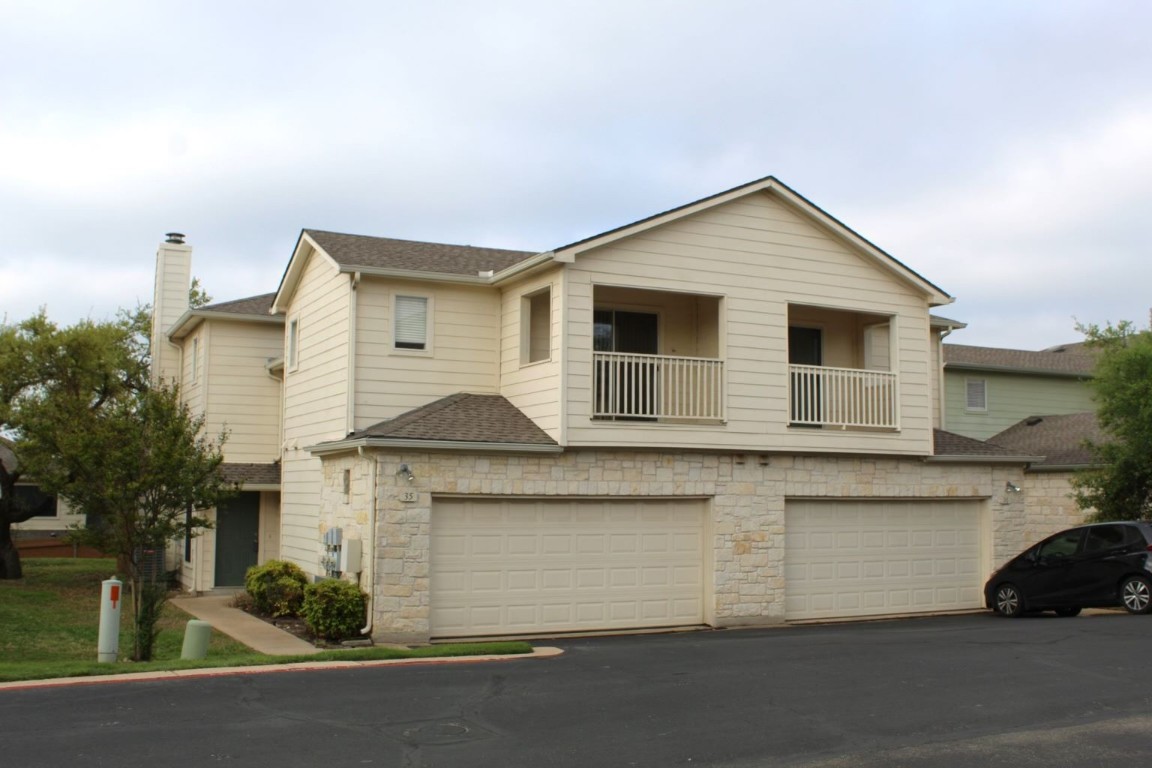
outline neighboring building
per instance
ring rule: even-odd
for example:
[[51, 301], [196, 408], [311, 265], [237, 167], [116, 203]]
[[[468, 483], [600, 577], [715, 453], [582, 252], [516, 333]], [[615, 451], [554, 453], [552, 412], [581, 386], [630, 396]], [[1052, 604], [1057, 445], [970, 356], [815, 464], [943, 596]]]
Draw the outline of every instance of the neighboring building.
[[[57, 537], [63, 536], [69, 529], [83, 524], [85, 516], [73, 512], [66, 501], [53, 495], [42, 492], [39, 485], [30, 478], [21, 478], [16, 485], [16, 495], [24, 509], [31, 508], [35, 510], [33, 516], [25, 522], [12, 524], [13, 539], [30, 538]], [[0, 436], [0, 461], [10, 472], [17, 468], [16, 458], [9, 440]]]
[[[189, 404], [232, 435], [225, 449], [228, 465], [263, 474], [255, 559], [279, 554], [314, 574], [356, 579], [372, 595], [369, 632], [380, 641], [423, 642], [435, 638], [704, 625], [725, 626], [978, 608], [984, 576], [1053, 522], [1034, 518], [1017, 489], [1034, 455], [941, 431], [944, 403], [942, 336], [958, 325], [929, 314], [952, 297], [771, 176], [557, 249], [535, 253], [303, 231], [275, 295], [187, 310], [188, 248], [181, 242], [165, 243], [158, 254], [157, 325], [168, 333], [154, 354], [160, 376], [181, 381]], [[247, 535], [221, 528], [189, 545], [185, 586], [201, 591], [222, 583], [205, 562]]]
[[1031, 351], [951, 344], [944, 344], [945, 398], [944, 427], [950, 431], [983, 440], [991, 437], [1029, 417], [1037, 415], [1066, 415], [1094, 411], [1094, 405], [1087, 383], [1092, 375], [1096, 358], [1080, 344], [1071, 344], [1038, 351]]

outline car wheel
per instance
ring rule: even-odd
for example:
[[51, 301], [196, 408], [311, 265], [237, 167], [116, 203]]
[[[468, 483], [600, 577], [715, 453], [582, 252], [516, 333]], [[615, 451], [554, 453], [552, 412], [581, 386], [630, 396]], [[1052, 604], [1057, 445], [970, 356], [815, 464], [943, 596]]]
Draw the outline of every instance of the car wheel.
[[1152, 609], [1152, 585], [1144, 576], [1130, 576], [1121, 583], [1120, 596], [1124, 607], [1129, 613], [1138, 614], [1148, 614]]
[[997, 586], [994, 595], [994, 611], [1002, 616], [1012, 618], [1018, 617], [1024, 612], [1024, 603], [1023, 596], [1015, 585], [1008, 583]]
[[1055, 609], [1056, 615], [1060, 617], [1075, 617], [1081, 613], [1081, 607], [1067, 607]]

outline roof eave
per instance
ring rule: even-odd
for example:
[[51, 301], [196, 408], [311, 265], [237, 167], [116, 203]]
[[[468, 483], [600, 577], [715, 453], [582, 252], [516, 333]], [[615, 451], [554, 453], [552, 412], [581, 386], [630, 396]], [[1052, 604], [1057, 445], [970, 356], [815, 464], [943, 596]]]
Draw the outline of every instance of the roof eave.
[[315, 456], [323, 456], [361, 449], [406, 449], [440, 451], [466, 451], [516, 453], [562, 453], [564, 447], [554, 444], [520, 443], [488, 443], [465, 441], [422, 440], [414, 439], [395, 439], [372, 437], [364, 437], [334, 441], [305, 447], [306, 451]]
[[1079, 372], [1045, 369], [1005, 366], [959, 362], [946, 362], [944, 364], [945, 370], [984, 371], [1002, 373], [1010, 373], [1028, 375], [1039, 375], [1068, 378], [1093, 378], [1094, 374], [1090, 372]]
[[926, 463], [958, 463], [1023, 464], [1033, 464], [1044, 460], [1045, 456], [998, 456], [976, 455], [936, 455], [924, 458]]
[[338, 263], [330, 256], [319, 245], [305, 230], [301, 230], [298, 240], [291, 257], [275, 293], [270, 309], [270, 314], [284, 314], [298, 286], [308, 259], [311, 255], [320, 254], [335, 266], [339, 267]]
[[198, 309], [191, 309], [181, 316], [167, 333], [169, 340], [175, 340], [185, 337], [203, 321], [214, 319], [238, 322], [247, 322], [283, 325], [284, 321], [283, 316], [273, 315], [260, 315], [245, 313], [235, 313]]
[[544, 252], [526, 259], [498, 272], [484, 272], [474, 275], [416, 270], [409, 270], [348, 264], [339, 266], [341, 272], [405, 280], [443, 282], [470, 285], [494, 285], [531, 270], [551, 263], [554, 258], [554, 252]]

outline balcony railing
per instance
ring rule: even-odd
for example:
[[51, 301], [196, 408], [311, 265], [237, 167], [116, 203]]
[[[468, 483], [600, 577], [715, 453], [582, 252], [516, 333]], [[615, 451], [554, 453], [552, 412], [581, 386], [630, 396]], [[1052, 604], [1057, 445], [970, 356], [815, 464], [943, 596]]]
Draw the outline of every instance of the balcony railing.
[[835, 426], [861, 428], [887, 428], [894, 429], [898, 427], [897, 391], [897, 376], [893, 372], [798, 365], [790, 365], [789, 383], [791, 410], [790, 418], [793, 425], [818, 426]]
[[650, 419], [717, 421], [724, 420], [724, 361], [712, 359], [620, 353], [594, 352], [593, 365], [593, 416], [597, 418]]

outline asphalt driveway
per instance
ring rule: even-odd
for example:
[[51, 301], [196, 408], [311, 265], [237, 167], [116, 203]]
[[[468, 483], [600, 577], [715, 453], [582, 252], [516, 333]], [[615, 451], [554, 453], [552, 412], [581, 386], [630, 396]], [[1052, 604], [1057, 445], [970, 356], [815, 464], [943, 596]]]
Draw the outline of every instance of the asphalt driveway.
[[307, 672], [5, 692], [0, 697], [5, 765], [197, 766], [211, 764], [298, 766], [714, 766], [1108, 766], [1152, 757], [1152, 674], [1147, 657], [1152, 618], [1121, 615], [1004, 620], [985, 614], [874, 623], [559, 641], [566, 654], [553, 659], [410, 668]]

